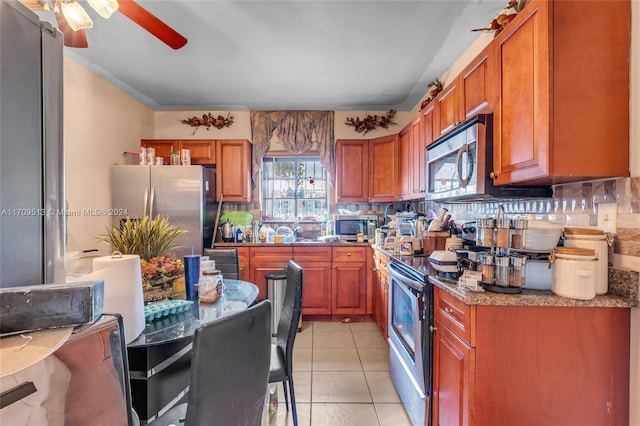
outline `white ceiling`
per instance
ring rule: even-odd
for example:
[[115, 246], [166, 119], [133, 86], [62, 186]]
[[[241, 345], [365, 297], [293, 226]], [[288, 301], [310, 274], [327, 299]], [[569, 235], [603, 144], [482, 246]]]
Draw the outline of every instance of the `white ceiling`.
[[449, 67], [479, 35], [470, 29], [487, 26], [505, 4], [507, 0], [338, 1], [253, 1], [139, 0], [140, 4], [188, 39], [187, 45], [179, 50], [171, 49], [120, 13], [116, 13], [108, 20], [99, 17], [84, 0], [79, 0], [92, 17], [95, 26], [87, 31], [88, 49], [65, 49], [65, 53], [154, 110], [273, 110], [282, 109], [356, 111], [411, 110], [428, 91], [427, 84], [444, 73]]

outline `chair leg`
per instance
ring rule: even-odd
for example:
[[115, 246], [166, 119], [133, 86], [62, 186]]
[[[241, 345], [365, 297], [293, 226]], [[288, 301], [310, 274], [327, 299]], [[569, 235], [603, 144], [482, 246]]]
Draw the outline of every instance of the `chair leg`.
[[285, 404], [287, 413], [289, 411], [288, 394], [287, 388], [287, 384], [286, 380], [282, 382], [284, 395], [285, 399]]
[[291, 396], [292, 416], [293, 420], [293, 424], [294, 426], [298, 426], [297, 411], [295, 397], [295, 393], [294, 389], [293, 378], [291, 377], [290, 376], [288, 382]]

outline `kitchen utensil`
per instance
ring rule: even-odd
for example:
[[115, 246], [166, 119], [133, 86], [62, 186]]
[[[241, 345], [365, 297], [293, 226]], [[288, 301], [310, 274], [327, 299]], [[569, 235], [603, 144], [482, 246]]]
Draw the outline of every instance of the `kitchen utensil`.
[[458, 257], [456, 253], [452, 251], [446, 250], [434, 250], [428, 258], [429, 262], [435, 270], [442, 272], [449, 273], [458, 273]]
[[220, 217], [223, 199], [223, 195], [221, 192], [220, 197], [220, 199], [218, 205], [215, 221], [214, 226], [214, 232], [213, 234], [211, 248], [214, 248], [216, 240], [218, 228]]
[[226, 222], [228, 218], [232, 223], [240, 225], [245, 224], [243, 225], [248, 225], [252, 224], [253, 220], [253, 216], [249, 213], [244, 211], [233, 211], [223, 214], [220, 218], [221, 222]]
[[596, 294], [596, 284], [595, 280], [596, 272], [596, 251], [592, 249], [578, 248], [557, 247], [553, 251], [550, 258], [552, 269], [552, 292], [559, 296], [575, 299], [584, 300], [589, 300], [594, 298]]
[[200, 265], [201, 255], [187, 255], [183, 257], [183, 262], [185, 274], [185, 281], [186, 299], [195, 299], [198, 295], [197, 286], [199, 282], [200, 272]]
[[491, 218], [487, 218], [485, 219], [477, 219], [476, 236], [476, 245], [483, 247], [493, 247], [495, 243], [495, 220]]
[[564, 231], [564, 247], [571, 247], [586, 248], [595, 250], [597, 255], [595, 283], [597, 295], [607, 294], [608, 289], [608, 260], [609, 248], [613, 242], [612, 238], [608, 238], [604, 231], [594, 229], [566, 228]]
[[525, 232], [525, 242], [523, 250], [535, 252], [549, 252], [557, 246], [559, 240], [562, 235], [562, 227], [561, 225], [542, 220], [538, 220], [532, 215], [527, 216], [527, 228]]
[[227, 221], [224, 223], [220, 225], [220, 231], [224, 242], [234, 242], [235, 238], [235, 237], [233, 229], [233, 224], [228, 218]]
[[424, 217], [417, 217], [415, 221], [415, 236], [421, 239], [422, 239], [424, 231], [426, 231], [428, 227], [428, 223], [426, 218]]
[[527, 226], [527, 220], [522, 218], [516, 218], [512, 219], [511, 240], [510, 247], [514, 249], [523, 249], [525, 245], [525, 234]]

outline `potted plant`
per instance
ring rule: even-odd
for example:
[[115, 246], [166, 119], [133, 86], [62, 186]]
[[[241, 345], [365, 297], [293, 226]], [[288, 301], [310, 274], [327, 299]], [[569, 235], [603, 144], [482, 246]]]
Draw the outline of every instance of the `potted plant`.
[[159, 216], [152, 219], [146, 216], [140, 219], [131, 219], [127, 217], [119, 227], [113, 227], [104, 234], [98, 235], [97, 242], [104, 242], [108, 244], [112, 251], [117, 251], [123, 254], [132, 254], [140, 256], [143, 290], [149, 290], [154, 287], [165, 286], [184, 274], [184, 268], [181, 260], [169, 253], [180, 246], [173, 244], [177, 237], [186, 231], [175, 225], [171, 225], [166, 218]]

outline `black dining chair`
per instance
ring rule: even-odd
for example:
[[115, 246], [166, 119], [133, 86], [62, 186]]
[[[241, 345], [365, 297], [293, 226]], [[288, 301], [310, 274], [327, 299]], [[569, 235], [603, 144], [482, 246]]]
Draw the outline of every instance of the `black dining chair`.
[[192, 425], [251, 426], [261, 424], [269, 376], [271, 336], [271, 304], [269, 300], [264, 300], [242, 311], [205, 324], [197, 328], [194, 334], [188, 402], [174, 407], [151, 424], [155, 426], [179, 425], [183, 423], [188, 426]]
[[210, 260], [215, 260], [216, 269], [221, 271], [223, 278], [230, 279], [239, 279], [240, 274], [239, 269], [238, 248], [232, 248], [218, 249], [212, 248], [205, 248], [203, 252], [203, 256], [209, 256]]
[[282, 308], [277, 329], [276, 343], [271, 345], [271, 367], [269, 377], [269, 383], [282, 382], [286, 408], [289, 412], [288, 394], [287, 387], [291, 396], [292, 417], [294, 426], [298, 425], [292, 367], [293, 359], [293, 349], [298, 327], [298, 322], [301, 314], [303, 285], [303, 269], [291, 259], [288, 264], [286, 270], [287, 280]]

